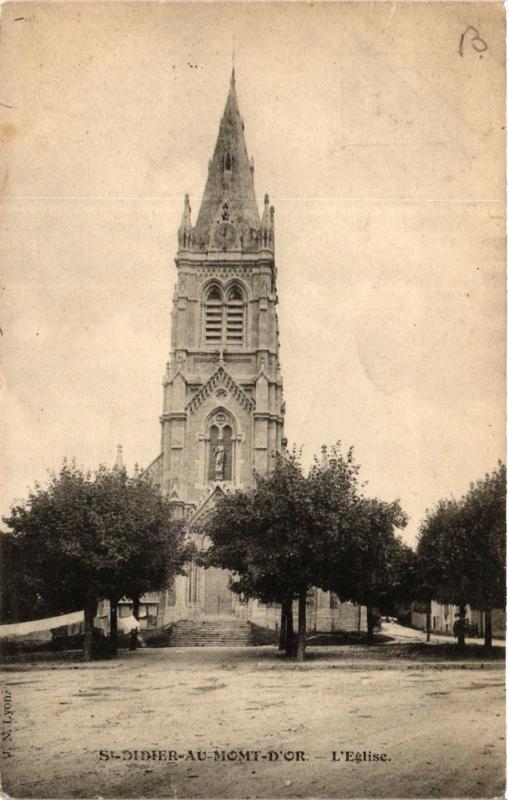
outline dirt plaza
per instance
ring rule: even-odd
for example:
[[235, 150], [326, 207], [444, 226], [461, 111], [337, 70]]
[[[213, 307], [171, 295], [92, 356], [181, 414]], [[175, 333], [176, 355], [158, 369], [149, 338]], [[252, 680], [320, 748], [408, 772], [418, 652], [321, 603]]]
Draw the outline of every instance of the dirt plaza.
[[4, 706], [7, 698], [10, 714], [4, 717], [2, 789], [14, 797], [290, 798], [295, 797], [497, 797], [504, 791], [504, 662], [427, 662], [382, 658], [387, 651], [377, 647], [366, 660], [354, 649], [309, 647], [308, 660], [303, 666], [282, 660], [273, 646], [256, 648], [189, 648], [147, 649], [122, 653], [117, 660], [91, 663], [43, 662], [7, 665], [3, 681]]

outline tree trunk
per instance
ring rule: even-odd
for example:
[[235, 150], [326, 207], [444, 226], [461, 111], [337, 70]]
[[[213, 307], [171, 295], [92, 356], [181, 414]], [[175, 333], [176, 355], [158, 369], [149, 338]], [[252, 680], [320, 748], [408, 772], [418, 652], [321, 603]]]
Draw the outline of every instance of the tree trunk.
[[362, 607], [361, 604], [359, 604], [358, 609], [358, 631], [361, 631], [362, 611]]
[[459, 605], [459, 610], [458, 640], [457, 644], [459, 649], [465, 649], [465, 622], [466, 606], [463, 604]]
[[84, 609], [84, 633], [83, 656], [84, 661], [89, 661], [93, 659], [93, 623], [97, 607], [97, 601], [93, 598], [87, 598]]
[[491, 609], [485, 610], [484, 625], [484, 646], [486, 650], [492, 650], [492, 613]]
[[297, 653], [297, 661], [304, 661], [305, 657], [306, 633], [306, 612], [307, 590], [306, 589], [299, 591], [298, 610], [298, 630]]
[[139, 621], [140, 599], [140, 595], [137, 595], [132, 598], [133, 603], [133, 607], [132, 612], [134, 617]]
[[281, 651], [285, 650], [286, 645], [287, 625], [287, 616], [286, 605], [284, 602], [281, 607], [281, 618], [279, 635], [279, 639], [278, 650]]
[[109, 599], [110, 607], [110, 651], [111, 655], [117, 655], [118, 645], [118, 601], [116, 597]]
[[431, 625], [432, 605], [432, 600], [429, 600], [427, 605], [426, 622], [426, 642], [430, 642]]
[[367, 645], [371, 645], [374, 640], [374, 628], [373, 609], [371, 605], [367, 603]]
[[285, 655], [289, 658], [293, 657], [294, 653], [294, 638], [293, 615], [293, 598], [286, 600], [286, 619], [285, 642]]

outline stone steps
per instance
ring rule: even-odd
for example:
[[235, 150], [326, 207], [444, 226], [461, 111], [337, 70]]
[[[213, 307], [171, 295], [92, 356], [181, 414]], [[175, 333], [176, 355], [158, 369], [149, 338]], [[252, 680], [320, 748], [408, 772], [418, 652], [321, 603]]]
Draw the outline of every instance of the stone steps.
[[169, 647], [241, 646], [247, 646], [253, 644], [252, 631], [249, 623], [239, 620], [228, 618], [223, 619], [196, 620], [183, 620], [176, 623], [172, 626], [169, 642]]

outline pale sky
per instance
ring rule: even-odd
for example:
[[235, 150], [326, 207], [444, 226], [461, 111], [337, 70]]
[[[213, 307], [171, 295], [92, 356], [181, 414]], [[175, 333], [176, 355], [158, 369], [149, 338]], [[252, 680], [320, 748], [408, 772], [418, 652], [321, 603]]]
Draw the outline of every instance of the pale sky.
[[[267, 191], [275, 208], [281, 350], [289, 442], [303, 445], [307, 463], [323, 442], [353, 444], [370, 492], [388, 500], [398, 497], [411, 518], [405, 537], [412, 542], [425, 509], [443, 496], [460, 493], [504, 456], [505, 287], [504, 283], [504, 28], [501, 4], [322, 4], [23, 3], [3, 4], [0, 61], [1, 216], [0, 241], [3, 276], [3, 463], [0, 508], [2, 513], [66, 456], [88, 467], [113, 462], [117, 443], [123, 443], [126, 466], [146, 465], [158, 454], [163, 372], [169, 349], [169, 312], [176, 275], [174, 260], [184, 193], [189, 192], [195, 221], [228, 89], [234, 39], [238, 98], [249, 152], [254, 158], [258, 205]], [[470, 25], [477, 30], [486, 49], [467, 32], [459, 55], [460, 38]]]

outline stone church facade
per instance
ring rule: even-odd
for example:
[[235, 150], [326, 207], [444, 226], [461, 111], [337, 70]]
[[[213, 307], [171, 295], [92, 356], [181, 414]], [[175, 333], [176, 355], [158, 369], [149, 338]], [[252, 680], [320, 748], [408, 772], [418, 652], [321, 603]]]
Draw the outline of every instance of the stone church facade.
[[[247, 152], [233, 73], [199, 212], [194, 224], [188, 195], [185, 199], [176, 255], [177, 280], [172, 304], [171, 351], [163, 381], [163, 406], [161, 418], [161, 453], [146, 470], [173, 504], [175, 516], [184, 519], [190, 536], [198, 537], [199, 526], [223, 492], [253, 487], [254, 473], [264, 474], [273, 468], [277, 454], [285, 452], [283, 383], [279, 359], [279, 336], [275, 252], [274, 210], [266, 194], [260, 216], [254, 190], [254, 165]], [[174, 588], [158, 598], [158, 627], [180, 620], [233, 616], [272, 628], [276, 626], [280, 611], [251, 601], [244, 606], [228, 588], [229, 572], [190, 565], [186, 576], [177, 577]], [[361, 623], [359, 612], [352, 605], [336, 603], [330, 595], [316, 590], [309, 613], [311, 629], [358, 628]]]

